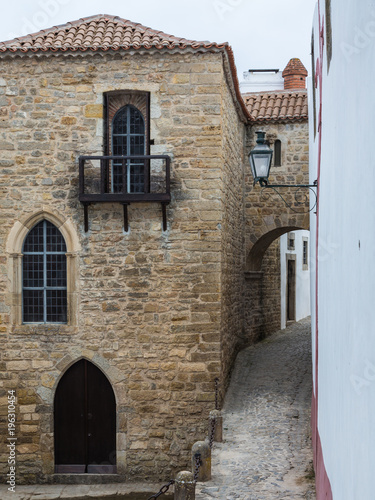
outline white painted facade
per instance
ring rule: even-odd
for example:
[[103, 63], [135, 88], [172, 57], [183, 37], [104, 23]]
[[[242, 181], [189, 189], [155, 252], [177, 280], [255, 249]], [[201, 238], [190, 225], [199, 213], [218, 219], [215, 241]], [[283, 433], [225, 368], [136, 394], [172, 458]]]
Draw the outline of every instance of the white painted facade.
[[[317, 500], [332, 498], [336, 500], [371, 500], [375, 498], [374, 476], [375, 450], [375, 103], [374, 93], [375, 69], [375, 0], [331, 0], [332, 38], [332, 58], [328, 72], [327, 57], [327, 44], [329, 32], [324, 0], [319, 0], [320, 11], [316, 11], [314, 22], [314, 58], [317, 81], [315, 110], [310, 92], [310, 162], [311, 182], [318, 177], [319, 187], [318, 214], [311, 216], [312, 257], [316, 262], [312, 270], [313, 326], [313, 353], [317, 349], [318, 357], [314, 355], [314, 395], [317, 413], [313, 418], [316, 433], [314, 445], [316, 449]], [[324, 26], [324, 46], [319, 33]], [[319, 120], [320, 99], [322, 103], [322, 114]], [[314, 137], [314, 114], [315, 112], [316, 136]], [[321, 161], [319, 170], [319, 153], [321, 149]], [[323, 479], [326, 473], [329, 481]]]
[[[280, 259], [281, 281], [281, 329], [286, 328], [288, 317], [288, 260], [295, 260], [295, 315], [294, 320], [298, 321], [310, 315], [310, 232], [305, 230], [300, 230], [285, 234], [280, 237]], [[289, 295], [289, 300], [293, 299]], [[291, 241], [294, 241], [292, 246]]]

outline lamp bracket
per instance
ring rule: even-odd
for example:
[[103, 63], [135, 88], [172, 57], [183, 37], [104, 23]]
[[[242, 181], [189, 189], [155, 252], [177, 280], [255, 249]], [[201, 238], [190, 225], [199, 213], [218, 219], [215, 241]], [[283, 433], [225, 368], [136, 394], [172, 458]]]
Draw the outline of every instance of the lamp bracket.
[[[259, 182], [262, 188], [261, 194], [264, 196], [264, 189], [272, 189], [282, 200], [287, 207], [291, 210], [296, 213], [307, 213], [311, 212], [315, 209], [317, 202], [317, 194], [316, 190], [318, 186], [317, 180], [315, 180], [313, 184], [269, 184], [266, 180], [262, 179]], [[277, 190], [280, 188], [296, 188], [294, 194], [295, 206], [305, 205], [308, 200], [308, 191], [303, 194], [303, 190], [306, 189], [314, 194], [315, 200], [313, 206], [308, 210], [296, 210], [291, 204], [287, 202], [283, 195]], [[304, 198], [301, 201], [301, 196]]]

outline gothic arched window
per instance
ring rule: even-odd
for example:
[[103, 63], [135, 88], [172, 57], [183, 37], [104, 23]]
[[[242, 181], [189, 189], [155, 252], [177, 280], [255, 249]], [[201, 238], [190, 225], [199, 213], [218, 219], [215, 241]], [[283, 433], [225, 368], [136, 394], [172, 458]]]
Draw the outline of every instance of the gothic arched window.
[[67, 271], [66, 244], [61, 232], [50, 221], [42, 220], [30, 230], [25, 239], [23, 247], [23, 276], [22, 280], [23, 308], [23, 323], [67, 323]]

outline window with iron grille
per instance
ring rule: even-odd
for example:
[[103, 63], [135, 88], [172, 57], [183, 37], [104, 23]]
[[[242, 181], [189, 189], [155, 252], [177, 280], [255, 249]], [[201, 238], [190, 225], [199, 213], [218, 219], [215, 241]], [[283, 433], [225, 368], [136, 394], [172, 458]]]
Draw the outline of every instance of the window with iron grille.
[[28, 234], [24, 242], [23, 251], [23, 323], [67, 323], [67, 278], [66, 245], [63, 237], [59, 230], [50, 221], [42, 220]]

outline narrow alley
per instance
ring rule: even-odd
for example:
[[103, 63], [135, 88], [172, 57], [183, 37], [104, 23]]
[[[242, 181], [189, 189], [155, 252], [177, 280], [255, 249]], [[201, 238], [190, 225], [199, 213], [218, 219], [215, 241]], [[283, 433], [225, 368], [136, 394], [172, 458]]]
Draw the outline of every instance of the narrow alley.
[[257, 345], [247, 348], [238, 355], [223, 408], [224, 426], [224, 443], [214, 443], [212, 459], [212, 481], [205, 483], [199, 483], [197, 489], [197, 500], [209, 500], [213, 499], [230, 500], [315, 499], [314, 480], [312, 476], [312, 455], [310, 434], [311, 380], [311, 356], [310, 319], [305, 319], [273, 335]]

